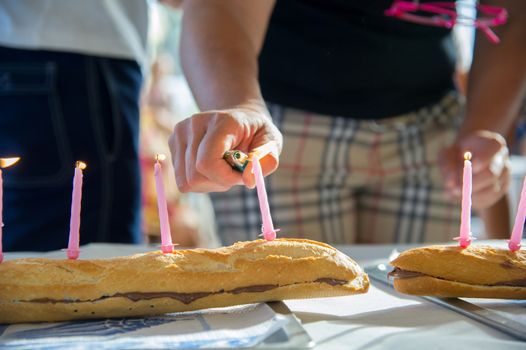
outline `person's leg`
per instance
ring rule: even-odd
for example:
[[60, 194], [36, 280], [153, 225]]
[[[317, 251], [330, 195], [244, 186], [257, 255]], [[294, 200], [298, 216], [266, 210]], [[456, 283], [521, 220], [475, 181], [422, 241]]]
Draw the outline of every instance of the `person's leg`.
[[[509, 191], [506, 194], [490, 207], [481, 210], [477, 210], [478, 215], [484, 223], [484, 237], [488, 239], [504, 239], [508, 238], [512, 229], [512, 223], [510, 203], [510, 198]], [[515, 148], [515, 137], [519, 132], [519, 125], [515, 124], [508, 133], [505, 138], [508, 145], [512, 153]], [[526, 105], [522, 107], [524, 108], [526, 113]]]
[[445, 198], [444, 193], [443, 180], [437, 165], [439, 151], [443, 147], [452, 142], [456, 132], [455, 127], [460, 115], [460, 108], [456, 100], [446, 99], [439, 105], [423, 109], [413, 114], [384, 121], [378, 124], [363, 121], [364, 128], [369, 128], [372, 140], [369, 173], [369, 181], [360, 192], [358, 196], [359, 228], [359, 243], [396, 243], [449, 241], [458, 235], [460, 212], [459, 203], [453, 203]]
[[[127, 66], [131, 62], [110, 59], [105, 73], [101, 58], [66, 53], [0, 48], [0, 107], [2, 114], [0, 121], [0, 155], [18, 155], [22, 157], [19, 164], [5, 172], [4, 205], [4, 246], [6, 250], [47, 250], [64, 248], [67, 244], [73, 168], [75, 160], [84, 160], [88, 165], [85, 174], [82, 206], [81, 243], [105, 240], [127, 242], [136, 240], [139, 234], [139, 177], [137, 160], [138, 114], [138, 94], [140, 83], [140, 72], [137, 66]], [[120, 202], [108, 202], [108, 197], [123, 198]]]
[[[139, 99], [142, 77], [139, 67], [136, 62], [104, 58], [92, 58], [87, 66], [90, 112], [90, 120], [95, 144], [91, 145], [96, 150], [96, 163], [100, 166], [93, 174], [95, 179], [94, 184], [99, 189], [92, 188], [97, 197], [92, 200], [92, 220], [86, 219], [88, 224], [85, 228], [85, 232], [90, 232], [92, 237], [96, 237], [95, 241], [110, 242], [136, 243], [142, 241], [140, 212], [141, 204], [141, 184], [139, 158]], [[90, 179], [86, 177], [85, 184]], [[78, 145], [84, 149], [84, 145]]]
[[485, 238], [490, 239], [505, 239], [509, 237], [511, 231], [510, 212], [509, 199], [507, 194], [506, 194], [490, 207], [482, 210], [478, 210], [478, 214], [484, 223]]
[[[354, 201], [353, 194], [346, 183], [347, 151], [354, 132], [354, 125], [345, 119], [328, 117], [310, 114], [306, 112], [274, 106], [270, 106], [275, 123], [284, 135], [284, 145], [278, 170], [267, 178], [267, 189], [275, 227], [281, 229], [277, 237], [292, 237], [313, 239], [330, 243], [350, 243], [354, 241], [355, 231]], [[213, 193], [212, 197], [218, 226], [218, 232], [224, 245], [240, 240], [255, 239], [260, 233], [261, 221], [256, 191], [237, 186], [226, 193]]]

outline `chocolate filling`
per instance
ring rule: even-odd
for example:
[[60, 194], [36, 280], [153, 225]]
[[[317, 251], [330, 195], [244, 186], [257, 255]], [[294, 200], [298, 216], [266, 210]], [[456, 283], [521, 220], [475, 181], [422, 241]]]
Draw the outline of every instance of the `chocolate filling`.
[[424, 274], [417, 272], [410, 271], [406, 270], [403, 270], [399, 268], [393, 268], [395, 269], [388, 273], [389, 278], [390, 277], [397, 278], [410, 278], [417, 277], [425, 275]]
[[526, 287], [526, 279], [517, 279], [519, 280], [515, 280], [509, 281], [499, 282], [494, 285], [498, 286], [503, 286], [522, 287]]
[[313, 282], [324, 283], [328, 284], [332, 286], [343, 285], [347, 283], [347, 281], [343, 280], [334, 279], [328, 278], [320, 278], [316, 280]]
[[[125, 297], [135, 302], [142, 300], [149, 300], [157, 298], [162, 298], [166, 297], [175, 299], [180, 301], [185, 304], [189, 304], [194, 301], [201, 298], [214, 294], [218, 294], [220, 292], [205, 292], [187, 293], [165, 292], [149, 292], [147, 293], [134, 292], [130, 293], [118, 293], [110, 297]], [[97, 299], [99, 300], [104, 299], [109, 297], [105, 297]]]
[[[392, 271], [388, 273], [388, 277], [401, 278], [412, 278], [422, 276], [427, 276], [422, 273], [405, 270], [395, 267]], [[490, 285], [486, 285], [487, 287], [496, 286], [522, 287], [526, 287], [526, 279], [517, 279], [519, 280], [504, 281], [500, 282]], [[431, 277], [439, 279], [446, 280], [446, 279], [438, 277], [430, 276]], [[463, 281], [459, 283], [464, 283]]]
[[230, 291], [228, 292], [234, 294], [246, 293], [263, 292], [269, 290], [279, 287], [278, 285], [257, 285], [253, 286], [245, 287], [240, 287]]
[[501, 266], [502, 267], [506, 269], [513, 269], [517, 267], [512, 263], [514, 262], [509, 261], [505, 261], [500, 264]]
[[[176, 293], [178, 292], [140, 292], [118, 293], [111, 296], [103, 296], [97, 299], [87, 301], [92, 302], [114, 297], [122, 297], [127, 298], [135, 302], [142, 300], [148, 300], [167, 297], [170, 298], [175, 299], [185, 304], [189, 304], [198, 299], [212, 295], [227, 293], [234, 294], [263, 292], [280, 287], [279, 285], [273, 285], [268, 284], [264, 285], [256, 285], [236, 288], [228, 291], [222, 290], [214, 292]], [[59, 300], [47, 298], [31, 299], [29, 302], [40, 303], [65, 303], [84, 302], [81, 300], [69, 300], [67, 299]], [[343, 285], [349, 282], [348, 281], [329, 278], [321, 278], [314, 281], [318, 283], [324, 283], [333, 286]]]

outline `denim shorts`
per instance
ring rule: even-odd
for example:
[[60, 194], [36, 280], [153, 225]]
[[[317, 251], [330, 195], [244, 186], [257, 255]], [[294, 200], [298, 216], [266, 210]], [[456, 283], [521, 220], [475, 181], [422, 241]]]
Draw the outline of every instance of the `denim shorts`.
[[140, 240], [140, 172], [138, 158], [139, 108], [138, 102], [142, 78], [140, 67], [134, 61], [60, 52], [15, 49], [0, 47], [0, 157], [18, 156], [22, 159], [14, 166], [4, 170], [3, 246], [6, 251], [27, 250], [42, 251], [66, 248], [68, 240], [72, 184], [75, 160], [83, 160], [88, 166], [84, 173], [80, 236], [81, 244], [92, 242], [136, 242]]

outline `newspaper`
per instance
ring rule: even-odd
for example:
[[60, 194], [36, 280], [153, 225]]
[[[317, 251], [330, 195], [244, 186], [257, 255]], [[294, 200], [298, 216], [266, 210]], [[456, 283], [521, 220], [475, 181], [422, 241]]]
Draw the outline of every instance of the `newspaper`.
[[220, 348], [243, 348], [255, 346], [285, 325], [288, 321], [284, 316], [277, 314], [266, 304], [252, 304], [234, 307], [213, 309], [194, 312], [168, 314], [155, 317], [120, 319], [112, 319], [51, 323], [8, 325], [0, 325], [0, 348], [21, 350], [38, 349], [156, 349], [164, 348], [179, 349]]

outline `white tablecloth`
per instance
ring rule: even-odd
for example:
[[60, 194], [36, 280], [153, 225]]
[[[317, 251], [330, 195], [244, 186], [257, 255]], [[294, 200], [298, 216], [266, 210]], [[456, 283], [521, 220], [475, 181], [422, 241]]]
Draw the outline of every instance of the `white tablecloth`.
[[[518, 341], [504, 334], [461, 315], [419, 298], [400, 295], [391, 289], [373, 281], [369, 293], [361, 295], [333, 298], [287, 301], [286, 303], [302, 322], [304, 327], [316, 343], [316, 349], [478, 349], [526, 349], [526, 343]], [[367, 246], [342, 246], [338, 248], [348, 254], [364, 266], [378, 259], [386, 259], [394, 249], [403, 250], [408, 247], [387, 245]], [[154, 247], [124, 245], [93, 244], [83, 247], [82, 258], [94, 258], [124, 255], [155, 249]], [[62, 257], [64, 252], [44, 253], [6, 253], [6, 259], [34, 256]], [[522, 316], [526, 314], [525, 304], [520, 304], [518, 313]]]

